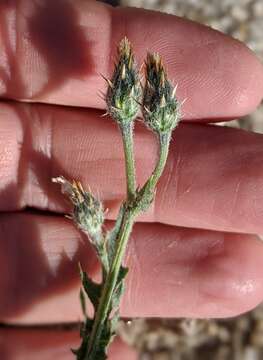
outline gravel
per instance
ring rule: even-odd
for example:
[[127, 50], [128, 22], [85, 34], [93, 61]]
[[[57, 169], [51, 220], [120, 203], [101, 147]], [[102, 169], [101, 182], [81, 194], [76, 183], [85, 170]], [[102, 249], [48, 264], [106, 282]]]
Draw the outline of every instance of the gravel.
[[122, 0], [122, 5], [126, 5], [158, 10], [169, 13], [188, 18], [207, 25], [226, 33], [244, 42], [263, 59], [263, 0], [257, 0], [178, 0]]

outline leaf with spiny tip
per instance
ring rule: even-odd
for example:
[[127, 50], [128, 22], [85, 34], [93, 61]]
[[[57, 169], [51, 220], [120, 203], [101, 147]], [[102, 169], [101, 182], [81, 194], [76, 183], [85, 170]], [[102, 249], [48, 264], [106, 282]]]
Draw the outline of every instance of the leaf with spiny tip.
[[101, 295], [102, 289], [102, 284], [95, 283], [87, 274], [84, 270], [83, 272], [81, 265], [79, 263], [80, 278], [81, 276], [82, 285], [84, 290], [91, 302], [94, 307], [95, 311], [97, 309]]
[[88, 336], [84, 338], [83, 339], [81, 345], [78, 349], [71, 349], [72, 353], [76, 356], [77, 360], [84, 360], [87, 350], [89, 338]]

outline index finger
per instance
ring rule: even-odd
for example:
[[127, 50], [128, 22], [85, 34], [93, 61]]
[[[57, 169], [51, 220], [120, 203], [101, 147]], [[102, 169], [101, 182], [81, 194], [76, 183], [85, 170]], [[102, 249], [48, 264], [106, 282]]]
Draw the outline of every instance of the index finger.
[[[12, 359], [21, 360], [25, 359], [30, 360], [36, 359], [41, 360], [48, 360], [52, 359], [61, 360], [72, 360], [74, 357], [70, 349], [73, 348], [78, 348], [81, 341], [80, 339], [79, 332], [76, 325], [72, 324], [68, 327], [64, 326], [34, 326], [4, 327], [0, 328], [0, 350], [1, 360], [10, 360]], [[134, 360], [137, 358], [135, 350], [131, 348], [118, 338], [116, 338], [111, 346], [109, 350], [109, 360]]]
[[105, 90], [105, 84], [99, 73], [110, 76], [112, 69], [116, 45], [123, 36], [127, 36], [133, 44], [137, 59], [140, 65], [147, 51], [159, 51], [165, 60], [171, 77], [178, 85], [178, 99], [188, 99], [183, 110], [186, 119], [231, 118], [244, 115], [254, 109], [261, 99], [263, 88], [263, 72], [261, 64], [247, 48], [237, 41], [204, 26], [173, 16], [137, 9], [119, 8], [115, 9], [95, 1], [68, 0], [46, 1], [16, 0], [11, 2], [1, 2], [0, 10], [0, 96], [22, 100], [76, 106], [104, 108], [104, 101], [98, 97], [98, 90]]

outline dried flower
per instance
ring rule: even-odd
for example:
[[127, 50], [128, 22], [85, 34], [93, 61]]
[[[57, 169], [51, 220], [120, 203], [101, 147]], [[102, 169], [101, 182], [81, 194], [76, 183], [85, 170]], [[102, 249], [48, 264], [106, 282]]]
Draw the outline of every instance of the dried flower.
[[106, 79], [109, 85], [106, 97], [107, 110], [113, 119], [117, 121], [120, 125], [124, 125], [134, 120], [138, 114], [139, 108], [139, 102], [141, 94], [141, 89], [139, 79], [138, 70], [135, 63], [131, 45], [126, 36], [120, 43], [118, 49], [118, 60], [111, 80]]
[[146, 80], [143, 97], [143, 113], [145, 121], [148, 127], [159, 134], [171, 132], [177, 125], [179, 121], [179, 103], [175, 97], [176, 87], [174, 89], [167, 78], [167, 76], [161, 57], [157, 54], [148, 54], [147, 59], [145, 64], [146, 68]]
[[96, 242], [100, 240], [102, 232], [102, 226], [104, 222], [104, 211], [102, 203], [97, 199], [89, 192], [85, 191], [84, 190], [80, 182], [75, 180], [71, 183], [62, 176], [52, 179], [53, 182], [61, 184], [62, 188], [62, 193], [67, 195], [73, 204], [74, 206], [72, 214], [72, 219], [81, 230], [87, 234], [88, 234], [91, 240], [92, 241]]

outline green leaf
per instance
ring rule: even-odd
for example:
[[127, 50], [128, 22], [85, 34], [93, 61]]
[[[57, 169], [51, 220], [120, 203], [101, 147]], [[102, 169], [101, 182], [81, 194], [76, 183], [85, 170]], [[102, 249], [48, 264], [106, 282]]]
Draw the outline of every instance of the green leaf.
[[90, 319], [91, 318], [86, 318], [85, 322], [82, 325], [80, 329], [80, 336], [83, 338], [87, 337], [91, 333], [93, 324], [94, 324], [94, 320]]
[[96, 248], [98, 255], [99, 259], [102, 265], [103, 275], [103, 280], [105, 280], [107, 275], [109, 271], [109, 261], [106, 244], [106, 239], [104, 238], [103, 237], [104, 241]]
[[95, 312], [99, 304], [99, 300], [101, 295], [102, 289], [102, 285], [95, 282], [88, 276], [86, 272], [82, 270], [81, 266], [79, 265], [81, 279], [83, 287], [87, 295], [94, 307], [95, 310]]
[[124, 214], [125, 214], [125, 206], [123, 203], [119, 211], [115, 224], [112, 230], [107, 233], [106, 237], [106, 241], [108, 253], [109, 264], [111, 265], [114, 257], [117, 243], [118, 235], [120, 231]]
[[81, 306], [83, 315], [84, 315], [86, 319], [87, 315], [86, 306], [85, 295], [83, 290], [81, 287], [80, 292], [80, 294], [79, 294]]
[[112, 317], [110, 321], [111, 321], [111, 326], [112, 336], [113, 338], [116, 334], [117, 326], [119, 322], [119, 312], [120, 311], [116, 310]]
[[111, 310], [118, 308], [122, 294], [123, 294], [125, 286], [124, 281], [125, 278], [128, 272], [128, 268], [121, 266], [117, 282], [115, 287], [114, 292], [112, 296], [112, 305]]
[[79, 348], [77, 349], [71, 349], [72, 353], [75, 355], [77, 360], [85, 360], [85, 358], [87, 351], [89, 340], [89, 336], [92, 330], [92, 327], [94, 322], [92, 319], [86, 318], [86, 319], [85, 323], [82, 324], [80, 330], [80, 335], [82, 339], [82, 342]]
[[147, 181], [142, 188], [137, 190], [136, 195], [134, 202], [134, 210], [136, 214], [147, 211], [151, 205], [154, 200], [155, 194], [154, 182], [154, 178], [152, 174], [151, 176]]
[[101, 359], [99, 360], [105, 359], [107, 358], [106, 353], [107, 355], [107, 349], [116, 334], [116, 326], [118, 319], [119, 318], [113, 317], [112, 319], [108, 319], [106, 322], [106, 323], [102, 332], [102, 335], [98, 345], [99, 351], [98, 350], [97, 354], [103, 353], [106, 357], [105, 358], [101, 358], [95, 357], [94, 360]]
[[[112, 326], [111, 320], [107, 319], [103, 327], [103, 329], [99, 340], [92, 352], [88, 357], [88, 360], [106, 360], [107, 358], [107, 349], [115, 333], [114, 332]], [[76, 359], [79, 360], [83, 360], [87, 358], [82, 358], [84, 359]]]
[[87, 350], [88, 344], [89, 339], [87, 335], [83, 340], [80, 347], [77, 349], [71, 349], [72, 352], [75, 356], [76, 354], [76, 359], [79, 360], [83, 360], [85, 359], [85, 355]]
[[99, 350], [93, 355], [95, 356], [89, 357], [89, 360], [106, 360], [107, 358], [107, 356], [104, 350]]

